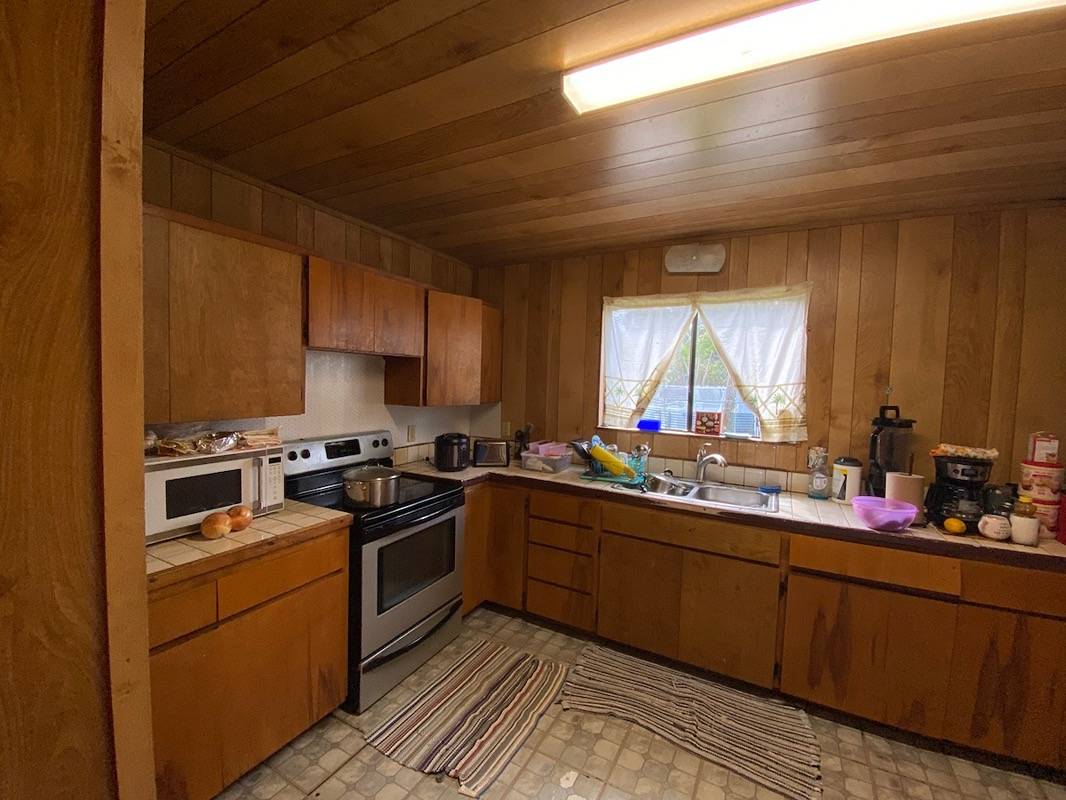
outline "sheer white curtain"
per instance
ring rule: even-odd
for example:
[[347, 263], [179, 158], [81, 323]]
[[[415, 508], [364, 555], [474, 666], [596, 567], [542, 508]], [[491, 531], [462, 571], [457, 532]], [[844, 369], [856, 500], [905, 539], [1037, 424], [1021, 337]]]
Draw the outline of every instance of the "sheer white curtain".
[[793, 442], [806, 440], [806, 328], [811, 283], [791, 286], [699, 295], [699, 311], [713, 338], [715, 345], [732, 376], [740, 395], [759, 419], [762, 440], [773, 442]]
[[656, 296], [652, 297], [605, 298], [602, 322], [604, 399], [602, 422], [605, 426], [634, 427], [647, 408], [682, 337], [688, 330], [697, 308], [688, 296]]

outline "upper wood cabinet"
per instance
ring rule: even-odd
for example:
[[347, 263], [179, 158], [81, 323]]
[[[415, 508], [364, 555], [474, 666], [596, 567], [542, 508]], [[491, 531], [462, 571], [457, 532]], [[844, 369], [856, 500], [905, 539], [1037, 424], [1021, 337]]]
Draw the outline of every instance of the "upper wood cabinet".
[[481, 377], [481, 395], [480, 402], [484, 404], [497, 403], [502, 400], [502, 312], [493, 306], [485, 304], [482, 308]]
[[148, 423], [218, 420], [296, 414], [304, 412], [304, 379], [302, 277], [303, 258], [298, 254], [147, 215], [144, 227], [145, 418]]
[[417, 284], [354, 265], [338, 263], [310, 256], [308, 266], [308, 348], [388, 355], [419, 356], [423, 355], [425, 330], [425, 290]]
[[388, 404], [439, 406], [476, 405], [482, 403], [483, 345], [483, 312], [486, 307], [480, 299], [430, 290], [426, 292], [425, 352], [423, 359], [391, 358], [386, 359], [385, 398]]
[[475, 298], [430, 290], [428, 294], [426, 348], [426, 404], [431, 406], [474, 405], [481, 403], [482, 338], [482, 302]]

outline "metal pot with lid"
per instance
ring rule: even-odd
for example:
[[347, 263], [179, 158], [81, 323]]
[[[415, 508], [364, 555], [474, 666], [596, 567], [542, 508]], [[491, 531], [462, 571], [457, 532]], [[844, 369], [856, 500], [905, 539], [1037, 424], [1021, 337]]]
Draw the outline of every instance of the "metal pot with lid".
[[360, 466], [345, 471], [342, 475], [346, 494], [349, 500], [356, 505], [375, 508], [395, 504], [398, 500], [400, 472], [389, 467], [381, 466]]

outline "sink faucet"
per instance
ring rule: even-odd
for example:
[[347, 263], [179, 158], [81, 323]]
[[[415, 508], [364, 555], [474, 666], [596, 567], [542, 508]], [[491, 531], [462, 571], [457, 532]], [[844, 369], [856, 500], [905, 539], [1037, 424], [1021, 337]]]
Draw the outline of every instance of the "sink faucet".
[[720, 466], [724, 468], [728, 466], [727, 461], [720, 453], [710, 452], [713, 446], [710, 442], [702, 444], [697, 452], [696, 473], [696, 480], [701, 483], [705, 481], [705, 475], [708, 465], [713, 464]]

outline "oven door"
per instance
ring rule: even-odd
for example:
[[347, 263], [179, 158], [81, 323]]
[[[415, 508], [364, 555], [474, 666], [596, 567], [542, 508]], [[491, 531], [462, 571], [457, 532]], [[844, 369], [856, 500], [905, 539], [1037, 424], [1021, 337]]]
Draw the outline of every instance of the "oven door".
[[227, 509], [240, 504], [256, 507], [259, 477], [259, 458], [240, 454], [233, 454], [214, 459], [149, 468], [145, 471], [145, 518], [146, 540], [150, 543], [178, 536], [197, 527], [206, 514]]
[[462, 593], [462, 572], [464, 541], [464, 509], [460, 507], [418, 522], [395, 533], [362, 546], [362, 614], [361, 657], [365, 658], [418, 625]]

